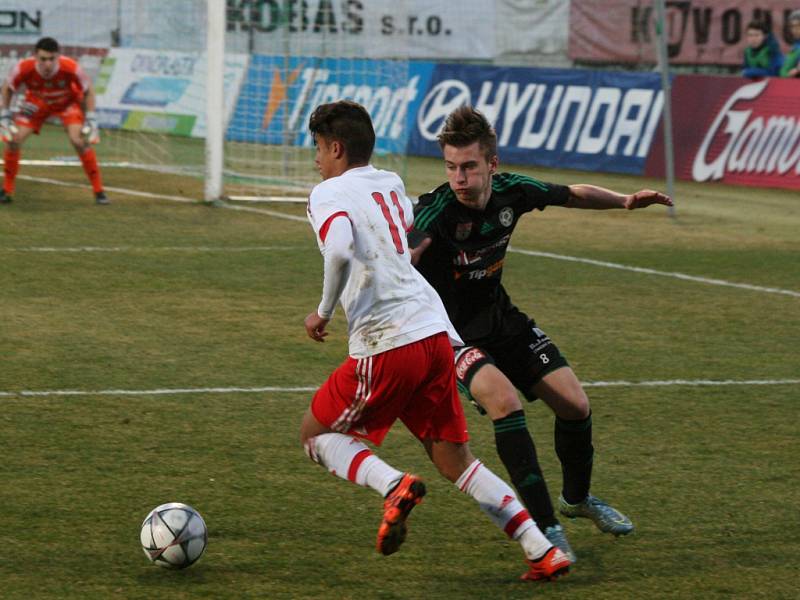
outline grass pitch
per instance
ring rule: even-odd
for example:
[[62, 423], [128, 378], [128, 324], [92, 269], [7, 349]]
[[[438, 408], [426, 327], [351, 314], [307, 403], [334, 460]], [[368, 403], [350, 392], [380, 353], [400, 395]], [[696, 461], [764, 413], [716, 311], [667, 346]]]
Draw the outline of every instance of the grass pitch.
[[[795, 598], [800, 514], [795, 506], [800, 438], [797, 423], [799, 385], [587, 387], [594, 411], [596, 458], [594, 491], [631, 515], [637, 533], [617, 541], [584, 522], [564, 523], [579, 560], [570, 576], [552, 585], [529, 585], [516, 580], [525, 569], [519, 548], [497, 532], [471, 501], [434, 473], [418, 443], [398, 424], [379, 453], [397, 467], [421, 473], [429, 482], [429, 495], [410, 520], [409, 540], [397, 555], [382, 558], [372, 549], [382, 501], [372, 492], [334, 478], [304, 458], [296, 431], [311, 394], [289, 392], [30, 396], [22, 391], [80, 390], [85, 391], [318, 385], [346, 354], [346, 329], [340, 314], [333, 322], [328, 344], [313, 344], [303, 333], [302, 318], [317, 306], [322, 262], [308, 224], [270, 216], [114, 194], [109, 207], [96, 207], [88, 190], [20, 180], [14, 204], [0, 207], [0, 407], [0, 579], [3, 598], [499, 598]], [[583, 381], [772, 380], [799, 378], [800, 298], [510, 253], [504, 279], [513, 299], [555, 339]], [[514, 237], [514, 247], [800, 292], [800, 206], [794, 193], [686, 183], [678, 184], [678, 219], [670, 220], [662, 210], [594, 212], [553, 208], [523, 218]], [[149, 510], [166, 501], [185, 501], [199, 510], [210, 527], [207, 554], [188, 571], [170, 572], [149, 565], [138, 546], [138, 527]], [[105, 170], [108, 186], [200, 198], [201, 181], [133, 171]], [[537, 402], [526, 409], [553, 496], [558, 494], [560, 475], [552, 448], [552, 415]], [[625, 191], [659, 185], [639, 178], [519, 168], [544, 180], [566, 183], [588, 182]], [[474, 452], [498, 473], [506, 476], [494, 451], [490, 422], [466, 406]], [[415, 159], [409, 162], [407, 189], [417, 195], [444, 180], [440, 161]], [[83, 184], [81, 170], [23, 167], [21, 173]], [[270, 206], [271, 210], [302, 217], [303, 206]]]

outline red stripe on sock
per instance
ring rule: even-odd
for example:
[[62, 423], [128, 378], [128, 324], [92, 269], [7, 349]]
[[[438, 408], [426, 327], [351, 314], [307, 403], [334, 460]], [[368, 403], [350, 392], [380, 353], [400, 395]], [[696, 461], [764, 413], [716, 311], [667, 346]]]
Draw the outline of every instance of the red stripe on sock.
[[461, 491], [465, 491], [470, 481], [479, 468], [483, 465], [479, 462], [468, 476], [464, 482], [459, 488]]
[[511, 538], [512, 538], [518, 527], [527, 520], [531, 518], [527, 510], [523, 509], [513, 517], [509, 521], [504, 528], [505, 533]]
[[363, 461], [367, 458], [373, 454], [369, 449], [364, 449], [357, 453], [353, 459], [349, 467], [348, 472], [348, 478], [350, 481], [355, 483], [358, 470]]

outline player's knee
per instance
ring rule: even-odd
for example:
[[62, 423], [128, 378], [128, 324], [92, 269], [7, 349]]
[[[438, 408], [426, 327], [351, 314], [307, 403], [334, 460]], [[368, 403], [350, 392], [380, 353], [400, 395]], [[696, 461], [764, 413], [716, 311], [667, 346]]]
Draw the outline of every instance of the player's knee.
[[581, 420], [585, 419], [590, 415], [591, 409], [588, 397], [581, 388], [575, 392], [566, 396], [558, 415], [561, 418], [567, 420]]
[[508, 390], [497, 390], [484, 394], [476, 396], [476, 399], [484, 408], [492, 419], [501, 418], [522, 409], [522, 406], [519, 397], [514, 389]]

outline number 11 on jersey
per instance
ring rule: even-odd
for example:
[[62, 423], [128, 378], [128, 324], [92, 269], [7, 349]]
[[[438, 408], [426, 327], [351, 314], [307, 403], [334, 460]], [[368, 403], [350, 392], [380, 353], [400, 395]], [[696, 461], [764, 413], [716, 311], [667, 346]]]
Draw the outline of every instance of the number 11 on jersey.
[[[398, 254], [404, 254], [404, 249], [397, 225], [395, 223], [385, 199], [382, 193], [373, 191], [372, 196], [375, 201], [380, 207], [383, 215], [388, 224], [391, 235]], [[403, 231], [407, 230], [404, 212], [395, 191], [391, 191], [390, 196], [393, 203], [397, 209], [399, 214]]]

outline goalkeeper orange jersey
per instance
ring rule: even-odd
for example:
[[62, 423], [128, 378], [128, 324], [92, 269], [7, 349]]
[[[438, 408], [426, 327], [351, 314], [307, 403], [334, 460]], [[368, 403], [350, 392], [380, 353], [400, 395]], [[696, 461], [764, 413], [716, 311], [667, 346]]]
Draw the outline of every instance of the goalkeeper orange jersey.
[[38, 71], [35, 57], [26, 58], [18, 62], [8, 75], [7, 81], [12, 91], [17, 92], [23, 85], [26, 89], [25, 98], [39, 104], [43, 102], [53, 113], [64, 109], [72, 102], [80, 102], [90, 84], [90, 80], [83, 70], [74, 59], [59, 55], [57, 69], [50, 77], [44, 78]]

